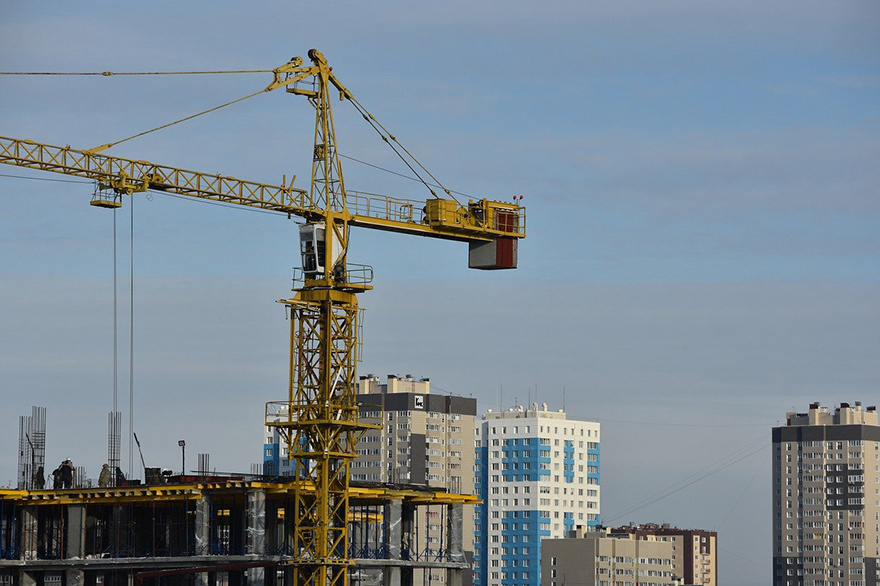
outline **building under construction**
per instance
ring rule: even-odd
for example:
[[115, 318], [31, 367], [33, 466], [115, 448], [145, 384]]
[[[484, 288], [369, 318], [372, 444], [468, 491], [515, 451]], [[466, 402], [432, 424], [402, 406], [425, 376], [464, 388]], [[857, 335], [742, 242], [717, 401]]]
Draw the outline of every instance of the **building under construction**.
[[[0, 490], [0, 586], [127, 586], [134, 584], [217, 586], [293, 584], [291, 560], [298, 556], [291, 511], [297, 498], [295, 492], [311, 489], [289, 479], [261, 479], [179, 476], [168, 478], [166, 484], [61, 490]], [[349, 537], [349, 581], [357, 586], [413, 586], [413, 572], [418, 569], [445, 572], [445, 582], [451, 586], [466, 586], [471, 582], [469, 565], [463, 552], [462, 527], [464, 507], [476, 503], [476, 497], [411, 486], [364, 485], [350, 486]], [[420, 532], [426, 531], [426, 518], [443, 519], [443, 539], [432, 548], [417, 549]]]

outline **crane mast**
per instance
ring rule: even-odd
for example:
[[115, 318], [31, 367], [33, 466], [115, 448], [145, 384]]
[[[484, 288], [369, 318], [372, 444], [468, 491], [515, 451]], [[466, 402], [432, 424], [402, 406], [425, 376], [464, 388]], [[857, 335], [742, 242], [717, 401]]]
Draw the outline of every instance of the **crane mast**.
[[515, 268], [517, 240], [525, 236], [525, 209], [514, 203], [483, 200], [471, 201], [465, 206], [451, 199], [435, 197], [424, 202], [346, 191], [336, 143], [330, 92], [337, 89], [341, 100], [354, 98], [338, 80], [320, 51], [309, 50], [310, 66], [297, 57], [274, 71], [274, 80], [265, 90], [284, 88], [290, 93], [305, 96], [315, 109], [314, 148], [309, 192], [285, 183], [272, 185], [99, 154], [104, 149], [78, 150], [0, 136], [0, 163], [15, 165], [93, 179], [100, 185], [91, 205], [113, 208], [121, 206], [122, 197], [150, 190], [270, 210], [306, 218], [306, 224], [300, 227], [302, 268], [293, 297], [280, 300], [291, 313], [288, 394], [286, 401], [266, 403], [266, 425], [276, 428], [287, 444], [289, 457], [294, 461], [294, 510], [290, 512], [295, 540], [291, 561], [297, 586], [348, 586], [350, 564], [348, 534], [350, 464], [360, 435], [372, 426], [359, 422], [356, 400], [356, 370], [360, 313], [356, 294], [370, 290], [371, 268], [347, 263], [349, 228], [355, 226], [467, 242], [470, 247], [469, 266], [476, 269]]
[[[350, 462], [357, 457], [356, 446], [359, 434], [372, 426], [359, 423], [356, 390], [357, 335], [359, 314], [356, 293], [370, 288], [366, 282], [352, 283], [347, 276], [346, 265], [350, 215], [347, 209], [345, 187], [337, 150], [330, 96], [331, 72], [322, 54], [310, 49], [312, 90], [305, 90], [295, 85], [287, 89], [292, 93], [306, 95], [316, 111], [311, 186], [311, 201], [324, 204], [323, 213], [301, 228], [305, 282], [292, 299], [284, 300], [291, 313], [291, 361], [286, 419], [266, 417], [287, 441], [289, 455], [294, 461], [294, 535], [297, 546], [293, 554], [294, 583], [303, 586], [348, 586], [350, 564], [348, 531]], [[297, 79], [301, 72], [286, 72], [286, 79]], [[309, 251], [319, 263], [310, 265]], [[336, 82], [342, 96], [347, 92]]]

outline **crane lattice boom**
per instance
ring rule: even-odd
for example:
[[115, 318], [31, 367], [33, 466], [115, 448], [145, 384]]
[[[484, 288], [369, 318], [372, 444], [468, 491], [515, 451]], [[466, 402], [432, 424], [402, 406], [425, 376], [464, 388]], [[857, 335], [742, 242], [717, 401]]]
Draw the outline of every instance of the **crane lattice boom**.
[[[0, 137], [0, 163], [59, 173], [95, 180], [118, 195], [147, 191], [163, 192], [295, 215], [308, 219], [322, 219], [326, 210], [312, 200], [307, 191], [290, 185], [274, 185], [118, 157], [9, 137]], [[462, 241], [487, 241], [500, 237], [524, 238], [525, 234], [525, 209], [513, 203], [484, 200], [472, 202], [466, 207], [453, 200], [437, 198], [425, 201], [398, 198], [377, 194], [347, 190], [346, 208], [350, 216], [349, 225]], [[117, 207], [119, 198], [95, 200], [96, 205]]]

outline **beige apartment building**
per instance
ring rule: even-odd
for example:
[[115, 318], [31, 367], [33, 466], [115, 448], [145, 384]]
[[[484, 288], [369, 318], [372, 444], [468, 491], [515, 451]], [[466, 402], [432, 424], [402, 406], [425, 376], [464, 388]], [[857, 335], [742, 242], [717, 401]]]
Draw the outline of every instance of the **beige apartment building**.
[[[459, 494], [474, 494], [474, 424], [476, 412], [476, 399], [444, 394], [432, 394], [428, 378], [414, 379], [410, 374], [403, 377], [389, 374], [383, 384], [378, 376], [368, 375], [360, 377], [357, 396], [360, 418], [364, 423], [379, 424], [381, 428], [367, 431], [357, 444], [358, 458], [351, 463], [352, 482], [363, 481], [431, 488]], [[425, 561], [440, 560], [445, 554], [442, 547], [447, 529], [446, 509], [428, 506], [414, 522], [418, 525], [412, 529], [416, 539], [406, 554], [412, 559]], [[466, 559], [472, 564], [473, 554], [470, 537], [474, 531], [474, 507], [464, 507], [462, 523]], [[443, 571], [415, 570], [412, 583], [443, 583], [447, 574]], [[469, 586], [472, 582], [469, 571], [464, 586]]]
[[591, 531], [580, 528], [569, 532], [568, 537], [560, 539], [544, 539], [541, 543], [541, 586], [620, 586], [627, 585], [652, 586], [669, 586], [683, 584], [674, 571], [673, 546], [672, 541], [663, 541], [651, 535], [645, 535], [638, 538], [633, 534], [612, 535], [605, 529]]
[[718, 586], [717, 539], [717, 532], [697, 529], [683, 529], [665, 524], [643, 524], [609, 529], [609, 534], [614, 537], [630, 537], [637, 540], [645, 540], [667, 542], [672, 545], [673, 572], [685, 585]]
[[853, 405], [842, 403], [832, 411], [818, 403], [811, 404], [807, 413], [787, 412], [785, 426], [773, 428], [772, 439], [774, 453], [773, 480], [773, 586], [876, 586], [880, 581], [880, 429], [876, 407], [864, 408], [857, 402]]

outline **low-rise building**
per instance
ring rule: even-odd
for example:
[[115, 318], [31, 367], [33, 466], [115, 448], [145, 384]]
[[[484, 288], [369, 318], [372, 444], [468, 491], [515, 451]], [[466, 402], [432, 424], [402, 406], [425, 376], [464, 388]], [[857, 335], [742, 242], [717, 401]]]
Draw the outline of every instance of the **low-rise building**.
[[558, 539], [543, 539], [541, 546], [541, 586], [615, 586], [619, 585], [660, 586], [674, 586], [682, 583], [675, 570], [673, 543], [650, 535], [645, 535], [637, 538], [635, 534], [612, 534], [603, 529], [586, 531], [581, 527], [567, 533], [569, 537]]
[[627, 526], [609, 529], [609, 534], [613, 536], [629, 536], [638, 540], [653, 540], [672, 543], [673, 548], [672, 557], [674, 564], [674, 574], [683, 580], [686, 585], [717, 586], [717, 532], [697, 529], [683, 529], [665, 524], [650, 524]]

